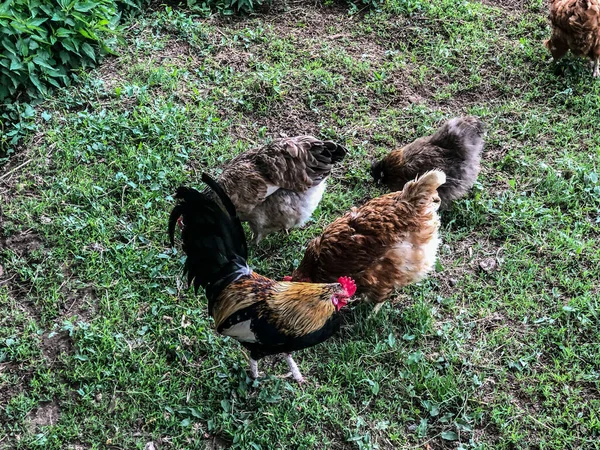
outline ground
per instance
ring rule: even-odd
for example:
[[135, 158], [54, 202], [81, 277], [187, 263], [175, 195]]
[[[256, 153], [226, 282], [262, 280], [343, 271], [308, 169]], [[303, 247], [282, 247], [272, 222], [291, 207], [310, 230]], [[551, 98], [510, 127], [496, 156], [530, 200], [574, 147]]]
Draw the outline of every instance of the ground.
[[[206, 19], [164, 6], [130, 21], [120, 53], [40, 105], [39, 127], [0, 175], [0, 308], [5, 312], [0, 318], [0, 449], [309, 448], [600, 449], [600, 298], [600, 188], [598, 165], [600, 154], [600, 82], [593, 81], [587, 61], [570, 56], [552, 64], [542, 42], [550, 33], [542, 0], [464, 1], [389, 0], [381, 10], [350, 15], [346, 6], [310, 2], [276, 3], [268, 13], [247, 17]], [[197, 185], [203, 169], [215, 174], [233, 155], [278, 136], [310, 133], [345, 144], [350, 154], [336, 172], [310, 226], [270, 237], [251, 250], [250, 264], [260, 273], [278, 278], [291, 272], [310, 238], [351, 206], [382, 193], [368, 181], [370, 160], [432, 131], [447, 117], [476, 114], [488, 125], [481, 175], [471, 194], [442, 214], [442, 245], [435, 274], [402, 291], [373, 318], [368, 304], [349, 307], [340, 335], [318, 347], [297, 353], [296, 360], [309, 382], [301, 387], [279, 377], [287, 368], [278, 357], [260, 364], [268, 377], [255, 382], [248, 379], [246, 360], [237, 342], [216, 335], [207, 316], [205, 297], [188, 291], [181, 278], [181, 256], [166, 245], [166, 223], [175, 188], [182, 183]]]

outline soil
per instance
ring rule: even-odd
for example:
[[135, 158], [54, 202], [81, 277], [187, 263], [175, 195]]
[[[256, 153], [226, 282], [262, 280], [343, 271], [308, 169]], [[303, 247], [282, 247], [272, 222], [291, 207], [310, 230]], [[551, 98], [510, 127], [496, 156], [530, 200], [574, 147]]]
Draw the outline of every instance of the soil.
[[60, 410], [58, 404], [54, 401], [42, 405], [28, 415], [26, 419], [26, 425], [29, 429], [31, 433], [34, 433], [42, 427], [56, 425], [60, 417]]
[[519, 11], [526, 10], [530, 0], [483, 0], [482, 3], [491, 6], [499, 7], [511, 11]]
[[7, 249], [14, 251], [17, 255], [25, 257], [29, 256], [34, 251], [41, 247], [42, 241], [37, 235], [30, 230], [25, 231], [8, 237], [0, 238], [0, 251]]

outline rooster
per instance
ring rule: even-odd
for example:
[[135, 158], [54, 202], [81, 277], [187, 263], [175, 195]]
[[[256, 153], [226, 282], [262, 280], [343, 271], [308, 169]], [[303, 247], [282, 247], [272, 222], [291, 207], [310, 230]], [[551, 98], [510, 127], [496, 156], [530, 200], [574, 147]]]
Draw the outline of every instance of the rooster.
[[299, 266], [287, 280], [318, 282], [331, 282], [343, 274], [354, 278], [359, 293], [375, 304], [374, 314], [378, 311], [394, 289], [421, 280], [434, 268], [439, 241], [438, 232], [440, 224], [437, 212], [440, 202], [436, 189], [445, 182], [444, 172], [434, 170], [426, 173], [416, 180], [407, 183], [402, 191], [387, 194], [369, 201], [359, 208], [354, 208], [328, 226], [321, 235], [310, 242]]
[[253, 378], [258, 378], [258, 360], [268, 355], [284, 353], [294, 379], [301, 384], [304, 380], [290, 352], [313, 346], [325, 341], [340, 328], [339, 310], [345, 306], [356, 290], [354, 282], [348, 277], [339, 277], [333, 283], [316, 284], [275, 281], [253, 272], [247, 264], [247, 245], [242, 226], [231, 201], [218, 184], [205, 173], [202, 178], [215, 195], [199, 192], [191, 188], [181, 187], [177, 190], [176, 197], [179, 201], [171, 212], [168, 229], [170, 240], [173, 247], [176, 224], [180, 223], [183, 249], [187, 256], [184, 269], [189, 284], [193, 283], [196, 293], [202, 285], [208, 300], [208, 313], [213, 318], [217, 332], [238, 340], [250, 353], [250, 371]]
[[554, 60], [558, 60], [566, 54], [569, 50], [576, 55], [590, 58], [593, 63], [593, 77], [600, 77], [600, 0], [550, 0], [550, 18], [552, 29], [551, 38], [545, 41], [545, 45], [550, 51]]
[[253, 243], [257, 244], [267, 234], [280, 230], [287, 230], [304, 225], [310, 218], [323, 196], [328, 178], [335, 163], [342, 161], [347, 150], [332, 141], [323, 141], [311, 136], [297, 136], [297, 137], [278, 139], [266, 146], [244, 152], [230, 162], [219, 177], [219, 181], [235, 206], [241, 220], [248, 222], [253, 233]]
[[438, 189], [442, 209], [447, 208], [451, 202], [464, 196], [472, 187], [477, 178], [480, 168], [480, 162], [483, 146], [484, 124], [476, 117], [458, 117], [445, 122], [433, 135], [420, 138], [405, 147], [392, 151], [380, 161], [373, 164], [371, 173], [376, 182], [380, 182], [395, 190], [401, 190], [407, 182], [429, 170], [436, 169], [442, 170], [446, 176], [446, 183]]

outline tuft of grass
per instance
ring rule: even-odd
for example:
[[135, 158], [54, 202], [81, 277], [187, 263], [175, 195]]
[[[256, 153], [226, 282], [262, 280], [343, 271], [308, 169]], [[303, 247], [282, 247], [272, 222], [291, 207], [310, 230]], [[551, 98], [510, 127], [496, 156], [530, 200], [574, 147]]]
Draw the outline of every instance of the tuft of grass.
[[[274, 442], [285, 448], [404, 448], [414, 446], [472, 449], [547, 448], [597, 448], [600, 436], [599, 357], [600, 202], [598, 113], [600, 86], [592, 80], [585, 62], [571, 57], [551, 66], [541, 41], [549, 34], [542, 2], [477, 2], [389, 0], [377, 11], [349, 17], [343, 9], [302, 4], [300, 9], [235, 20], [202, 19], [174, 9], [158, 9], [133, 22], [119, 55], [43, 104], [44, 118], [29, 135], [27, 149], [8, 167], [0, 185], [2, 203], [0, 316], [0, 448], [142, 448], [151, 441], [159, 448], [273, 448]], [[332, 178], [322, 202], [308, 227], [270, 236], [251, 250], [250, 264], [271, 278], [289, 274], [301, 257], [307, 242], [347, 209], [382, 193], [368, 182], [370, 160], [434, 130], [443, 119], [463, 114], [478, 114], [488, 125], [482, 173], [472, 193], [443, 214], [442, 241], [436, 273], [421, 283], [405, 288], [373, 318], [368, 304], [348, 307], [341, 333], [327, 343], [300, 353], [297, 360], [311, 382], [302, 388], [276, 376], [285, 372], [278, 357], [260, 363], [268, 377], [254, 382], [247, 377], [245, 360], [237, 343], [214, 333], [204, 297], [188, 290], [180, 276], [182, 255], [167, 246], [165, 228], [178, 184], [198, 185], [201, 171], [216, 173], [232, 156], [280, 135], [310, 133], [346, 144], [350, 154]]]

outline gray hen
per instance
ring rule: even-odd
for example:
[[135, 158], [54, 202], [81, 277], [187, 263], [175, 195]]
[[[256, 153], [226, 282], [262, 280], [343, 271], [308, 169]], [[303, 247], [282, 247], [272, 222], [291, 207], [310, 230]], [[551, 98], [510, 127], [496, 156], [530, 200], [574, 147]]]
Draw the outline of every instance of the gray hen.
[[438, 188], [442, 208], [447, 208], [451, 202], [462, 197], [470, 190], [477, 178], [480, 168], [480, 161], [483, 148], [484, 123], [475, 117], [458, 117], [445, 122], [433, 135], [420, 138], [405, 147], [392, 151], [380, 161], [372, 164], [371, 173], [376, 182], [381, 182], [394, 191], [402, 190], [405, 184], [420, 175], [430, 170], [441, 169], [446, 175], [446, 183]]

